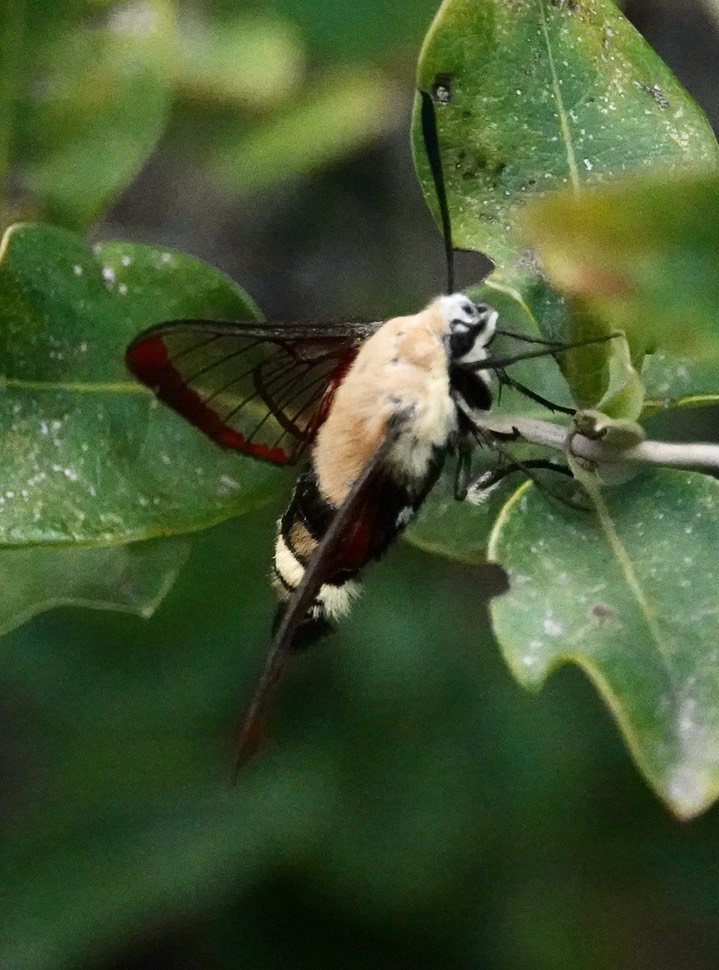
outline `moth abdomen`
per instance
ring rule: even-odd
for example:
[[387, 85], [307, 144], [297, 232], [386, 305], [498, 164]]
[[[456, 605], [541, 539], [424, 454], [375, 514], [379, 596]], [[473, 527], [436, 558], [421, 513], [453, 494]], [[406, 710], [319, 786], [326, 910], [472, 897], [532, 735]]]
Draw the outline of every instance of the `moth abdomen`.
[[[302, 581], [308, 562], [328, 528], [336, 511], [321, 495], [313, 467], [311, 466], [300, 475], [287, 510], [279, 521], [273, 566], [273, 585], [281, 601], [288, 602]], [[359, 594], [359, 585], [351, 579], [355, 571], [339, 568], [329, 571], [308, 613], [307, 622], [320, 621], [327, 622], [345, 615], [349, 611], [352, 599]]]

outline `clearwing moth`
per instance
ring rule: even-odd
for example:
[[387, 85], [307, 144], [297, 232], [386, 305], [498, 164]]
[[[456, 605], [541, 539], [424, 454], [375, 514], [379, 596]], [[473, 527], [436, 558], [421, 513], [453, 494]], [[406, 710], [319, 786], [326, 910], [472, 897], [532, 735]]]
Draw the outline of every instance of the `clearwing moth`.
[[530, 338], [497, 329], [496, 310], [454, 291], [454, 252], [432, 94], [420, 91], [422, 131], [439, 205], [447, 261], [448, 291], [417, 313], [378, 322], [298, 323], [179, 320], [159, 324], [138, 335], [126, 350], [127, 368], [163, 401], [222, 447], [277, 464], [303, 463], [288, 507], [278, 524], [272, 579], [280, 600], [271, 647], [239, 733], [237, 768], [257, 750], [259, 721], [269, 696], [292, 655], [314, 641], [350, 608], [362, 567], [380, 555], [412, 519], [438, 478], [448, 452], [465, 456], [476, 441], [493, 443], [480, 422], [492, 406], [489, 370], [549, 407], [556, 407], [505, 374], [503, 369], [519, 360], [561, 352], [579, 344], [548, 345], [525, 353], [492, 357], [487, 349], [497, 331], [525, 340]]

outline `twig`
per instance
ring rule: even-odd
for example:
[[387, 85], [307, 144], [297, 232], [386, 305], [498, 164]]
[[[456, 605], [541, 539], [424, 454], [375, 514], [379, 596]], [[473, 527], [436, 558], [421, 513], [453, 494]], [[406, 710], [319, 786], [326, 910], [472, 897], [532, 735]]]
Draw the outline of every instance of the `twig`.
[[[574, 456], [599, 465], [653, 464], [671, 467], [710, 469], [719, 471], [719, 444], [703, 443], [672, 443], [650, 440], [622, 449], [608, 445], [600, 439], [594, 441], [575, 431], [571, 441], [571, 451]], [[567, 450], [568, 429], [558, 424], [532, 419], [496, 417], [484, 423], [486, 429], [505, 438], [509, 435], [519, 440], [563, 451]]]

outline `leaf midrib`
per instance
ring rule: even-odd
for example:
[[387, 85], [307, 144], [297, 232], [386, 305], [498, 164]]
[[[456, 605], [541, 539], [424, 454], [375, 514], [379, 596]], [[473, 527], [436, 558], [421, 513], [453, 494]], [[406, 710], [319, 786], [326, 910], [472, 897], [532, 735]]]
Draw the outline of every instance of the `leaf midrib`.
[[668, 673], [670, 684], [674, 684], [670, 646], [662, 634], [654, 612], [633, 567], [631, 559], [624, 546], [614, 525], [614, 521], [598, 487], [590, 487], [586, 481], [582, 483], [594, 507], [601, 531], [613, 554], [626, 583], [639, 609], [658, 654], [662, 659]]
[[542, 28], [552, 80], [553, 93], [556, 102], [562, 140], [566, 150], [570, 179], [576, 196], [580, 195], [580, 179], [568, 119], [568, 114], [564, 106], [562, 95], [549, 36], [545, 4], [544, 0], [540, 0], [540, 6], [542, 22]]

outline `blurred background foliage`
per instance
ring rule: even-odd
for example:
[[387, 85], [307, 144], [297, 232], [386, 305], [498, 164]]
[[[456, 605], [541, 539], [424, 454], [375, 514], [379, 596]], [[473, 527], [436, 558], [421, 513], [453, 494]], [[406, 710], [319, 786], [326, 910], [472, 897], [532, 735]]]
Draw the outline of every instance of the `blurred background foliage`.
[[[719, 833], [716, 809], [687, 827], [670, 819], [633, 770], [606, 712], [577, 669], [561, 670], [538, 698], [521, 692], [502, 666], [488, 631], [483, 603], [498, 581], [490, 571], [451, 564], [400, 545], [368, 575], [366, 595], [337, 635], [298, 664], [278, 697], [270, 742], [233, 791], [227, 784], [236, 714], [265, 649], [273, 600], [267, 582], [273, 527], [283, 501], [202, 534], [170, 595], [152, 620], [65, 608], [44, 615], [3, 639], [0, 666], [0, 966], [13, 970], [188, 970], [238, 967], [461, 968], [714, 968], [719, 927]], [[90, 231], [94, 239], [125, 238], [184, 249], [230, 273], [270, 316], [384, 315], [422, 302], [442, 285], [441, 245], [411, 168], [408, 133], [416, 55], [436, 0], [326, 4], [325, 0], [204, 3], [10, 0], [0, 13], [4, 87], [0, 94], [0, 167], [10, 190], [4, 221], [31, 216]], [[706, 4], [632, 0], [624, 8], [704, 106], [716, 128], [719, 121], [717, 38]], [[43, 110], [23, 112], [23, 98], [35, 99]]]

